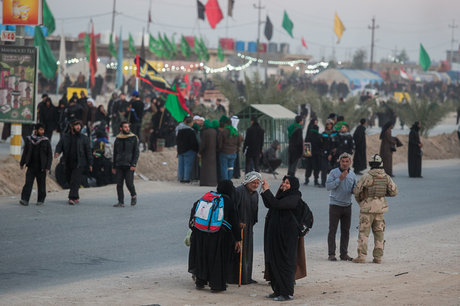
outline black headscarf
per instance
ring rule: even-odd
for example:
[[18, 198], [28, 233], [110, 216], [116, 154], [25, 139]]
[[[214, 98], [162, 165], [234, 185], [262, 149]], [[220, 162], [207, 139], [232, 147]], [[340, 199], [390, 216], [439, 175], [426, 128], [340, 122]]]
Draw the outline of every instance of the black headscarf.
[[233, 183], [231, 180], [223, 180], [219, 182], [217, 186], [217, 191], [219, 194], [223, 194], [233, 199], [233, 197], [235, 190]]
[[387, 130], [388, 130], [390, 126], [394, 125], [394, 121], [389, 121], [382, 127], [382, 131], [381, 131], [379, 139], [383, 139], [383, 136]]
[[285, 175], [282, 180], [284, 182], [287, 178], [290, 183], [291, 188], [285, 191], [281, 191], [283, 190], [279, 189], [276, 195], [276, 198], [282, 198], [286, 196], [295, 193], [300, 193], [299, 189], [300, 185], [299, 181], [295, 176], [291, 176]]
[[419, 121], [418, 121], [414, 122], [414, 123], [411, 128], [412, 129], [417, 132], [418, 132], [420, 128], [419, 125], [420, 124]]

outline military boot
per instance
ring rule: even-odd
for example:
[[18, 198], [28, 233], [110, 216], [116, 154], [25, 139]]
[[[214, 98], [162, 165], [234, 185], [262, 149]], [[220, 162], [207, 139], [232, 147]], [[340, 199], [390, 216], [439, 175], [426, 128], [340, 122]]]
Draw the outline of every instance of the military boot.
[[352, 260], [352, 262], [357, 263], [365, 263], [366, 261], [365, 257], [361, 257], [359, 256], [355, 258]]

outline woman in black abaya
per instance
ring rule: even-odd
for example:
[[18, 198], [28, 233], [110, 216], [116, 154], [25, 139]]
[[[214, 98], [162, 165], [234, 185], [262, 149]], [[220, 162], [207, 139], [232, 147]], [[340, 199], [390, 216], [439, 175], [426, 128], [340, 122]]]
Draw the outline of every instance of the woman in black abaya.
[[275, 197], [270, 190], [268, 182], [264, 180], [261, 195], [265, 206], [269, 209], [266, 219], [264, 237], [265, 268], [265, 272], [270, 280], [274, 292], [266, 297], [272, 298], [276, 301], [284, 301], [293, 299], [296, 268], [296, 263], [298, 240], [298, 230], [296, 221], [294, 216], [297, 208], [300, 202], [301, 194], [299, 190], [299, 182], [297, 178], [292, 176], [285, 176]]
[[190, 241], [189, 262], [188, 271], [194, 275], [195, 279], [196, 289], [203, 289], [207, 283], [213, 292], [217, 292], [226, 290], [227, 275], [233, 246], [238, 253], [241, 246], [240, 242], [241, 238], [239, 223], [233, 200], [234, 188], [232, 181], [228, 180], [220, 181], [217, 187], [217, 192], [223, 196], [224, 202], [224, 220], [228, 222], [232, 226], [231, 230], [222, 225], [219, 231], [215, 233], [210, 233], [198, 230], [193, 226], [194, 222], [195, 208], [199, 201], [195, 202], [190, 214], [189, 225], [192, 230]]
[[422, 167], [422, 153], [421, 149], [423, 145], [420, 140], [419, 134], [420, 126], [420, 122], [416, 121], [413, 125], [409, 134], [408, 162], [409, 177], [422, 177], [421, 173]]

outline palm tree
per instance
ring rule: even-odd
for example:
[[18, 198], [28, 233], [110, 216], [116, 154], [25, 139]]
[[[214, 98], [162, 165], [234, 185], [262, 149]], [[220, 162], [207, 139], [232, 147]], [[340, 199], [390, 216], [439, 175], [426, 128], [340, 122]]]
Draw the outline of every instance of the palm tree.
[[427, 96], [418, 97], [411, 95], [410, 102], [402, 103], [390, 103], [389, 105], [400, 119], [409, 124], [411, 124], [417, 121], [421, 123], [421, 128], [420, 133], [423, 137], [427, 137], [429, 131], [434, 127], [451, 111], [452, 111], [453, 105], [450, 101], [442, 102], [435, 100], [430, 100]]

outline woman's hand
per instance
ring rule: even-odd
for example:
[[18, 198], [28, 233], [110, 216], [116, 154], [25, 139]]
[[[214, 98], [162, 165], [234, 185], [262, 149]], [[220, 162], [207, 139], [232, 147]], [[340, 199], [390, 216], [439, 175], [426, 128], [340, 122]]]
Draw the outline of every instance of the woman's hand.
[[267, 180], [265, 178], [262, 183], [262, 192], [264, 192], [270, 188], [270, 186]]

